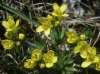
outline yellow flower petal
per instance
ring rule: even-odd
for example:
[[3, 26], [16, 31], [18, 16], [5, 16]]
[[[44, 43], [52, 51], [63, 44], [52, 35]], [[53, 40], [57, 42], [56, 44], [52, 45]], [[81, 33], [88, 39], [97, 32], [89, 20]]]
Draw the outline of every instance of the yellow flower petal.
[[55, 55], [52, 60], [53, 63], [57, 62], [58, 59]]
[[52, 50], [50, 50], [46, 53], [48, 54], [52, 54], [53, 57], [54, 55], [54, 51]]
[[66, 10], [67, 6], [66, 4], [62, 4], [60, 8], [60, 10], [62, 13]]
[[19, 23], [19, 18], [16, 22], [15, 28], [16, 27], [18, 27]]
[[2, 25], [7, 29], [11, 27], [10, 26], [8, 22], [6, 21], [2, 21]]
[[81, 64], [81, 67], [85, 68], [89, 66], [92, 62], [87, 60], [85, 61]]
[[93, 55], [96, 55], [96, 48], [94, 47], [90, 47], [91, 51], [90, 53]]
[[34, 53], [40, 53], [40, 50], [39, 49], [35, 49], [31, 52]]
[[70, 14], [64, 14], [61, 16], [66, 17], [70, 16], [68, 15]]
[[57, 3], [53, 3], [53, 7], [54, 11], [60, 10], [59, 9], [59, 7]]
[[49, 68], [53, 66], [53, 63], [46, 63], [46, 67]]
[[99, 62], [99, 58], [100, 57], [96, 56], [95, 55], [93, 63], [94, 62], [95, 63]]
[[8, 22], [10, 26], [10, 28], [14, 28], [15, 26], [15, 22], [12, 16], [8, 16]]
[[15, 32], [13, 30], [15, 29], [7, 29], [7, 31], [8, 31], [11, 32], [9, 31]]
[[53, 20], [53, 17], [51, 15], [47, 15], [47, 19], [49, 20]]
[[49, 28], [45, 30], [44, 33], [47, 37], [50, 33], [50, 28]]
[[44, 31], [43, 25], [41, 26], [40, 26], [36, 28], [36, 32], [40, 32]]
[[12, 16], [8, 16], [8, 18], [7, 18], [9, 23], [14, 24], [15, 24], [14, 20]]
[[59, 15], [54, 12], [52, 12], [53, 17], [54, 16], [58, 16]]
[[76, 46], [74, 49], [74, 53], [76, 53], [80, 52], [81, 48], [80, 50], [81, 47], [80, 46]]
[[41, 24], [44, 25], [46, 22], [46, 20], [42, 17], [38, 19]]

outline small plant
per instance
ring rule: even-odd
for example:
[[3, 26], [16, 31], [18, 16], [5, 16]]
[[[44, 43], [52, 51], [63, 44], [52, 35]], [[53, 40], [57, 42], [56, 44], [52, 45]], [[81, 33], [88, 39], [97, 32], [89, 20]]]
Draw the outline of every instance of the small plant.
[[[79, 71], [80, 70], [81, 70], [81, 67], [87, 69], [91, 67], [96, 70], [99, 71], [100, 71], [100, 54], [96, 52], [98, 51], [96, 47], [92, 46], [89, 43], [90, 39], [92, 38], [93, 34], [89, 34], [93, 32], [90, 30], [86, 30], [80, 31], [80, 32], [73, 28], [71, 30], [67, 28], [65, 28], [62, 22], [63, 19], [68, 17], [70, 15], [65, 13], [64, 13], [67, 7], [67, 5], [66, 4], [62, 4], [60, 7], [57, 3], [53, 3], [53, 11], [50, 15], [49, 13], [46, 18], [42, 17], [38, 18], [38, 21], [36, 21], [40, 24], [34, 24], [38, 26], [36, 26], [34, 37], [30, 38], [29, 38], [23, 30], [21, 26], [21, 22], [18, 16], [16, 21], [13, 15], [9, 15], [7, 16], [7, 20], [3, 20], [2, 23], [2, 25], [6, 30], [5, 34], [4, 32], [5, 39], [1, 40], [1, 43], [4, 49], [1, 56], [2, 56], [2, 58], [0, 62], [0, 68], [2, 68], [1, 72], [4, 72], [6, 68], [6, 70], [13, 70], [14, 72], [18, 71], [17, 70], [22, 72], [24, 74], [30, 74], [28, 73], [35, 74], [74, 74], [75, 70]], [[32, 20], [27, 18], [25, 15], [19, 15], [23, 13], [18, 12], [14, 13], [20, 17], [24, 17], [29, 23], [31, 23], [30, 27], [31, 27], [30, 29], [34, 30], [32, 27], [32, 23], [36, 23], [37, 22], [32, 22]], [[78, 63], [80, 64], [76, 64], [75, 59], [77, 59], [76, 55], [77, 56], [81, 58], [80, 59], [76, 61], [82, 61]], [[78, 65], [80, 69], [78, 70], [74, 65]], [[14, 73], [17, 74], [19, 74], [18, 73]], [[9, 57], [11, 58], [8, 58]]]

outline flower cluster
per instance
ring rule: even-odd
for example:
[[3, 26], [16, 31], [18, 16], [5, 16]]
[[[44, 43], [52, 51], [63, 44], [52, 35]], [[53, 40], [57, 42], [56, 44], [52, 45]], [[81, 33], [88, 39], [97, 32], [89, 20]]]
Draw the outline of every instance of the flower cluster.
[[21, 39], [22, 41], [25, 37], [26, 36], [22, 33], [19, 33], [19, 28], [20, 30], [19, 23], [19, 19], [15, 22], [12, 16], [8, 16], [7, 20], [8, 18], [8, 21], [2, 21], [2, 25], [5, 27], [6, 31], [4, 35], [5, 35], [6, 39], [5, 40], [1, 40], [1, 44], [2, 44], [5, 50], [10, 50], [14, 48], [16, 46], [14, 45], [18, 45], [15, 43], [18, 43], [19, 41], [19, 44]]
[[66, 33], [66, 34], [68, 38], [67, 39], [68, 44], [69, 43], [73, 43], [77, 42], [77, 46], [74, 47], [74, 53], [77, 54], [75, 53], [80, 53], [80, 56], [85, 60], [81, 65], [81, 67], [85, 68], [91, 65], [92, 64], [96, 64], [96, 70], [99, 70], [100, 72], [100, 58], [97, 54], [96, 52], [96, 48], [95, 47], [91, 47], [89, 46], [87, 40], [86, 42], [86, 38], [85, 34], [80, 34], [82, 35], [78, 36], [75, 30], [72, 30]]
[[66, 34], [67, 38], [66, 41], [69, 43], [73, 43], [73, 44], [78, 42], [79, 41], [84, 41], [86, 39], [86, 35], [85, 34], [81, 34], [79, 37], [75, 30], [70, 30], [72, 31], [68, 31]]
[[32, 51], [31, 59], [27, 59], [25, 63], [24, 61], [24, 67], [30, 69], [34, 68], [36, 65], [38, 60], [39, 61], [42, 57], [42, 55], [40, 51], [41, 50], [35, 49]]
[[32, 52], [31, 59], [27, 59], [24, 63], [24, 67], [28, 69], [33, 69], [33, 68], [37, 66], [35, 65], [40, 65], [40, 68], [45, 68], [43, 67], [49, 68], [53, 67], [53, 64], [57, 62], [57, 55], [56, 57], [53, 50], [48, 50], [48, 52], [43, 54], [41, 52], [39, 49], [34, 49]]
[[78, 44], [74, 49], [74, 53], [76, 53], [80, 52], [80, 56], [84, 59], [86, 60], [81, 64], [81, 67], [85, 68], [92, 64], [99, 62], [99, 58], [96, 54], [96, 48], [94, 47], [90, 47], [87, 43], [86, 41], [82, 41], [78, 43]]
[[68, 14], [64, 14], [64, 12], [66, 9], [67, 5], [65, 4], [63, 4], [60, 6], [59, 7], [57, 3], [53, 3], [53, 7], [54, 11], [53, 10], [52, 15], [47, 15], [47, 19], [42, 18], [44, 17], [39, 18], [39, 21], [42, 25], [36, 28], [36, 32], [40, 32], [44, 31], [44, 33], [47, 37], [49, 35], [52, 27], [54, 26], [58, 26], [59, 25], [61, 20], [65, 17], [68, 17]]
[[[27, 43], [29, 45], [28, 48], [30, 48], [32, 45], [32, 48], [36, 48], [38, 49], [33, 49], [31, 56], [24, 61], [24, 68], [30, 69], [34, 69], [40, 70], [40, 69], [37, 68], [41, 68], [41, 70], [44, 70], [42, 68], [47, 69], [48, 72], [49, 72], [55, 69], [55, 70], [60, 72], [61, 74], [65, 74], [68, 72], [69, 74], [69, 69], [72, 68], [73, 62], [74, 59], [70, 57], [72, 57], [73, 53], [76, 54], [78, 53], [83, 60], [84, 58], [84, 60], [81, 65], [81, 67], [86, 68], [90, 66], [91, 65], [95, 65], [95, 69], [99, 71], [100, 71], [100, 55], [98, 55], [96, 47], [90, 46], [88, 43], [88, 37], [86, 37], [85, 33], [81, 34], [76, 34], [78, 33], [74, 30], [72, 30], [68, 31], [66, 27], [65, 29], [63, 25], [60, 25], [60, 23], [63, 19], [64, 18], [69, 16], [69, 15], [64, 13], [65, 9], [66, 11], [67, 6], [66, 4], [62, 4], [60, 7], [57, 3], [53, 3], [53, 11], [52, 13], [47, 15], [46, 19], [42, 17], [38, 19], [38, 20], [41, 25], [36, 28], [36, 32], [44, 32], [45, 37], [46, 36], [50, 35], [50, 37], [48, 37], [42, 38], [41, 35], [35, 33], [36, 37], [35, 35], [34, 38], [28, 39], [30, 38], [25, 38], [25, 35], [21, 29], [20, 25], [20, 20], [18, 19], [17, 18], [16, 22], [12, 16], [8, 16], [7, 19], [7, 21], [2, 21], [2, 25], [5, 27], [6, 31], [4, 34], [6, 38], [7, 39], [1, 40], [1, 44], [2, 44], [5, 50], [10, 50], [16, 48], [14, 47], [21, 46], [21, 44], [24, 48], [24, 41], [26, 41], [25, 44]], [[21, 52], [20, 51], [19, 49], [22, 49], [20, 47], [17, 52], [17, 48], [15, 50], [20, 57], [14, 59], [14, 60], [18, 59], [20, 61], [21, 58], [23, 62], [24, 56], [26, 53], [25, 54], [23, 53], [27, 51], [25, 51], [21, 50]], [[46, 49], [55, 49], [53, 52], [53, 50], [48, 50]], [[58, 51], [56, 52], [57, 56], [56, 56], [54, 51]], [[66, 52], [66, 50], [69, 51], [69, 50], [72, 52]], [[54, 72], [56, 73], [51, 73], [53, 74], [58, 73], [58, 72]], [[47, 51], [47, 53], [44, 53], [46, 50], [47, 50]], [[70, 50], [70, 48], [72, 49], [73, 47], [73, 50]], [[58, 71], [61, 70], [62, 70], [62, 72]], [[48, 69], [48, 68], [52, 68], [52, 69]], [[22, 54], [21, 56], [21, 53], [22, 51]], [[73, 70], [72, 70], [70, 71], [75, 71]], [[57, 63], [56, 65], [54, 64]], [[50, 34], [51, 32], [51, 36]], [[23, 46], [22, 44], [23, 42]], [[67, 45], [68, 43], [68, 47]], [[71, 45], [72, 43], [72, 47]], [[31, 49], [27, 49], [29, 50]], [[14, 54], [16, 54], [15, 52]], [[59, 59], [58, 57], [59, 55]], [[42, 50], [39, 50], [40, 49]], [[58, 67], [60, 68], [57, 68]]]

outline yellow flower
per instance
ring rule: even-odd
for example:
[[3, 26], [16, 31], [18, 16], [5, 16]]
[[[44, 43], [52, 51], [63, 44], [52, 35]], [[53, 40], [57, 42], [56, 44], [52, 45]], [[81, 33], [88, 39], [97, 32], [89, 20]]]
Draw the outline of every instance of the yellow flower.
[[85, 40], [86, 39], [86, 35], [85, 34], [81, 34], [80, 37], [81, 40]]
[[1, 44], [2, 44], [5, 50], [10, 50], [14, 48], [14, 42], [11, 40], [1, 40]]
[[42, 56], [42, 54], [40, 50], [36, 49], [35, 48], [32, 52], [31, 59], [35, 61], [37, 61], [41, 60]]
[[87, 50], [88, 49], [87, 45], [88, 47], [87, 41], [81, 41], [81, 43], [80, 41], [74, 49], [74, 53], [77, 53], [81, 51], [81, 50], [84, 51], [82, 50]]
[[67, 42], [70, 43], [75, 43], [78, 39], [78, 37], [75, 30], [73, 30], [66, 33], [66, 34], [68, 38], [67, 37]]
[[94, 47], [90, 47], [90, 49], [88, 51], [87, 58], [86, 56], [85, 60], [81, 65], [81, 67], [85, 68], [94, 63], [95, 63], [99, 62], [99, 58], [96, 54], [96, 48]]
[[25, 39], [25, 34], [21, 33], [19, 33], [19, 40], [21, 40]]
[[53, 50], [49, 50], [46, 55], [45, 53], [43, 56], [43, 61], [44, 61], [47, 68], [48, 68], [52, 67], [54, 63], [56, 63], [58, 59], [57, 56], [54, 56], [54, 51]]
[[18, 28], [19, 24], [19, 20], [16, 21], [16, 24], [12, 16], [8, 16], [7, 20], [8, 18], [8, 21], [2, 21], [2, 25], [8, 30], [6, 31], [11, 31], [16, 32]]
[[96, 70], [100, 71], [100, 60], [97, 64], [96, 62]]
[[24, 67], [29, 69], [33, 69], [36, 65], [36, 62], [31, 59], [27, 59], [24, 63]]
[[52, 15], [58, 18], [58, 20], [62, 20], [63, 17], [68, 17], [68, 14], [63, 14], [67, 7], [67, 5], [65, 4], [63, 4], [60, 6], [59, 7], [57, 3], [53, 3], [53, 7], [54, 11], [53, 10]]
[[40, 66], [41, 69], [45, 67], [45, 64], [41, 63]]
[[89, 46], [88, 45], [84, 45], [81, 49], [80, 51], [80, 55], [82, 58], [86, 58], [88, 54]]
[[88, 53], [89, 48], [90, 48], [87, 43], [87, 41], [82, 41], [78, 43], [78, 44], [74, 49], [74, 53], [76, 53], [80, 52], [80, 56], [83, 58], [86, 58]]
[[51, 15], [47, 15], [47, 19], [52, 21], [53, 20], [54, 20], [52, 16]]
[[50, 20], [46, 20], [43, 18], [39, 18], [39, 21], [42, 25], [36, 28], [36, 32], [40, 32], [44, 31], [44, 33], [47, 37], [50, 33], [50, 31], [52, 27], [51, 21]]
[[55, 26], [57, 26], [61, 23], [59, 21], [55, 21]]

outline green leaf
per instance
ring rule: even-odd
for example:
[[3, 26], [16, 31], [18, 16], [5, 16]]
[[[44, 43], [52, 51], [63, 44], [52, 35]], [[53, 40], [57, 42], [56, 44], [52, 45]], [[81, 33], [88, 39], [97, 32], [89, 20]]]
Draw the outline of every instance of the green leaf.
[[17, 46], [15, 48], [16, 53], [18, 53], [18, 54], [22, 59], [23, 57], [23, 56], [21, 52]]
[[66, 31], [64, 28], [62, 31], [61, 29], [60, 39], [64, 39], [63, 38], [65, 34], [65, 30]]
[[56, 40], [58, 40], [58, 37], [57, 33], [56, 28], [53, 28], [51, 32], [52, 37]]
[[67, 72], [70, 68], [71, 67], [65, 67], [65, 69]]
[[28, 6], [28, 10], [30, 19], [32, 20], [32, 14], [30, 10], [32, 9]]
[[[36, 22], [37, 21], [32, 20], [28, 17], [19, 11], [9, 7], [9, 6], [6, 5], [2, 3], [0, 3], [0, 7], [5, 9], [10, 12], [15, 14], [16, 15], [29, 22], [30, 23], [35, 25], [33, 26], [36, 26], [40, 24]], [[33, 25], [30, 27], [32, 28]]]
[[70, 65], [74, 62], [73, 61], [72, 59], [71, 62], [67, 60], [65, 62], [64, 60], [64, 64], [63, 62], [64, 66]]
[[63, 61], [68, 60], [69, 62], [73, 53], [73, 51], [68, 54], [64, 55], [64, 58], [62, 59]]
[[61, 26], [59, 26], [59, 38], [63, 40], [64, 40], [66, 36], [65, 32], [66, 34], [67, 28], [64, 28]]
[[67, 64], [71, 64], [75, 61], [73, 60], [72, 60], [67, 63]]
[[65, 71], [61, 71], [63, 72], [60, 74], [66, 74]]
[[36, 39], [39, 43], [44, 44], [45, 42], [41, 37], [41, 35], [35, 34], [36, 37], [35, 41]]
[[46, 46], [44, 44], [37, 41], [31, 39], [27, 39], [26, 42], [30, 45], [41, 50], [43, 50], [44, 46]]
[[73, 52], [70, 52], [69, 54], [64, 57], [63, 62], [64, 65], [72, 64], [73, 63], [73, 59], [72, 61], [71, 59]]

